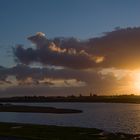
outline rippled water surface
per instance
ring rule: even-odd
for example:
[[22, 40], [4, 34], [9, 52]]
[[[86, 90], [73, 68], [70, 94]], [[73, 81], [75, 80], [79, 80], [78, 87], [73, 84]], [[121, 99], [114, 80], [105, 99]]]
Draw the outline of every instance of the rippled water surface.
[[0, 122], [18, 122], [24, 123], [45, 124], [54, 125], [73, 126], [88, 127], [95, 128], [99, 128], [107, 131], [116, 132], [135, 133], [140, 133], [140, 105], [138, 104], [131, 104], [101, 103], [26, 103], [26, 105], [41, 106], [48, 106], [62, 108], [67, 108], [78, 109], [83, 110], [83, 113], [73, 114], [59, 114], [39, 113], [22, 113], [4, 112], [0, 112]]

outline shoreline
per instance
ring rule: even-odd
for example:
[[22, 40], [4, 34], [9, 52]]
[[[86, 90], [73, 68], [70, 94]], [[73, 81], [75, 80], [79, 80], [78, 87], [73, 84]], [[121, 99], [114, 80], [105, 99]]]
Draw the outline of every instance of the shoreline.
[[105, 139], [112, 140], [130, 140], [134, 139], [138, 140], [140, 138], [140, 134], [134, 134], [116, 133], [112, 133], [104, 131], [99, 129], [93, 128], [74, 127], [57, 126], [53, 125], [39, 125], [33, 124], [15, 123], [8, 123], [0, 122], [0, 140], [3, 136], [4, 138], [8, 138], [7, 140], [48, 140], [57, 140], [55, 139], [64, 140], [94, 140], [92, 139], [97, 140]]
[[4, 104], [0, 104], [0, 112], [12, 112], [27, 113], [48, 113], [63, 114], [67, 114], [76, 113], [80, 113], [84, 112], [82, 110], [74, 109], [58, 108], [52, 107], [48, 107], [34, 106], [20, 105]]

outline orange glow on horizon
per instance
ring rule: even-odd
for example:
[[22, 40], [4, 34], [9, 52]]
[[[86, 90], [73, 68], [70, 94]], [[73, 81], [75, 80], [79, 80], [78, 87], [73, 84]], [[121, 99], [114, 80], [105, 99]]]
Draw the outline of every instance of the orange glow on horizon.
[[135, 73], [133, 79], [134, 77], [133, 81], [133, 85], [135, 89], [135, 90], [140, 91], [140, 72], [136, 72], [138, 73]]

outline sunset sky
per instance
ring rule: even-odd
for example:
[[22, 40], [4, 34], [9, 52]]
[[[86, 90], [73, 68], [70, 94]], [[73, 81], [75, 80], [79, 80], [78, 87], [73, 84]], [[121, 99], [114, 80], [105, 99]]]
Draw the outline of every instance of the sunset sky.
[[78, 95], [80, 94], [87, 95], [91, 92], [94, 94], [104, 95], [119, 94], [135, 94], [140, 95], [140, 15], [140, 0], [58, 0], [0, 0], [0, 69], [0, 96], [6, 96], [43, 95], [47, 96], [60, 95]]

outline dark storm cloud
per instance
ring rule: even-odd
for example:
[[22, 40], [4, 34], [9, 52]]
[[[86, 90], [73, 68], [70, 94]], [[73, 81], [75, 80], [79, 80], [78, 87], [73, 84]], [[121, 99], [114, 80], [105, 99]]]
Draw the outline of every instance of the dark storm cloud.
[[87, 52], [91, 52], [94, 56], [94, 54], [103, 56], [105, 57], [105, 61], [103, 61], [102, 65], [101, 63], [102, 67], [111, 67], [120, 68], [131, 69], [140, 68], [140, 27], [137, 27], [133, 28], [129, 28], [123, 29], [119, 28], [111, 32], [107, 32], [104, 36], [98, 38], [94, 38], [90, 39], [88, 43], [89, 49]]
[[14, 51], [14, 53], [18, 61], [25, 64], [29, 64], [33, 62], [39, 62], [46, 65], [50, 65], [61, 66], [69, 68], [78, 69], [84, 69], [91, 68], [100, 67], [104, 68], [111, 67], [130, 69], [140, 68], [140, 27], [137, 27], [133, 28], [128, 28], [124, 29], [118, 28], [113, 31], [105, 33], [106, 34], [102, 36], [97, 38], [92, 38], [88, 40], [84, 41], [80, 41], [74, 38], [56, 38], [52, 40], [48, 40], [42, 33], [38, 33], [34, 36], [29, 37], [28, 39], [34, 43], [35, 43], [37, 48], [34, 49], [30, 48], [26, 49], [25, 50], [23, 46], [17, 46]]
[[14, 53], [17, 58], [17, 60], [25, 64], [29, 64], [33, 62], [40, 62], [43, 64], [48, 65], [61, 66], [76, 69], [84, 69], [92, 67], [97, 65], [104, 59], [99, 56], [94, 56], [86, 52], [83, 48], [82, 43], [81, 43], [76, 40], [72, 39], [60, 40], [56, 41], [56, 38], [53, 43], [52, 41], [47, 39], [42, 33], [38, 33], [34, 36], [32, 36], [27, 39], [31, 40], [34, 44], [35, 43], [37, 48], [35, 49], [30, 48], [26, 49], [25, 50], [23, 46], [18, 46], [14, 49]]

